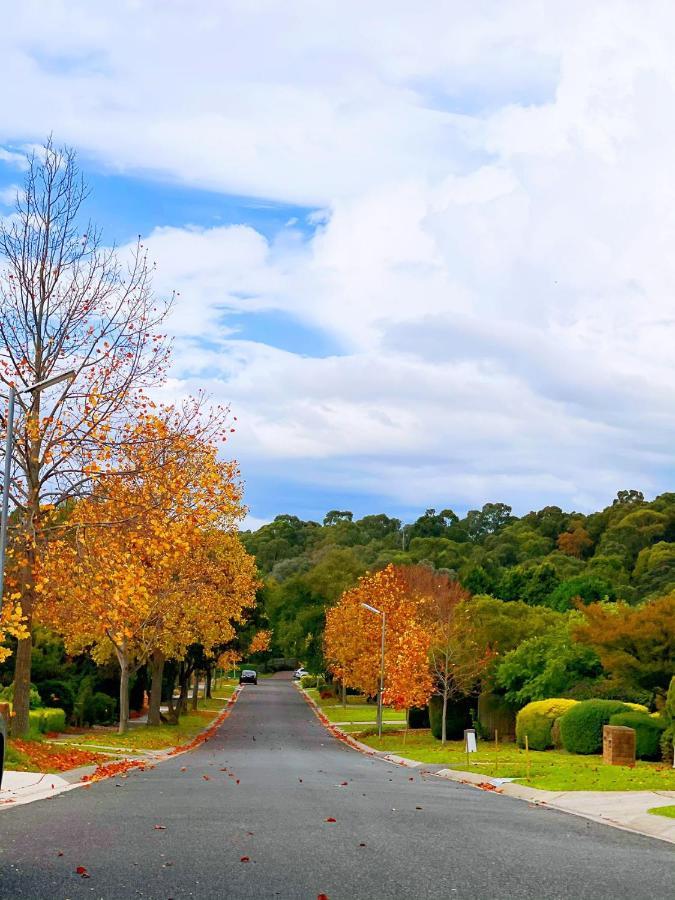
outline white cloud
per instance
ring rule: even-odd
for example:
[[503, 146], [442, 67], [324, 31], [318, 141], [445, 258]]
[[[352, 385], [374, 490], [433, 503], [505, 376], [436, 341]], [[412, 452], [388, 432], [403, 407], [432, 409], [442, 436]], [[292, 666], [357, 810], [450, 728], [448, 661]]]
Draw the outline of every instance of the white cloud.
[[[488, 499], [506, 499], [520, 508], [555, 502], [584, 509], [608, 501], [619, 487], [666, 490], [672, 468], [675, 316], [675, 130], [669, 113], [675, 99], [675, 12], [670, 4], [604, 3], [481, 2], [473, 4], [383, 2], [326, 4], [231, 1], [227, 3], [120, 3], [113, 8], [26, 4], [0, 39], [4, 82], [23, 85], [21, 95], [6, 98], [0, 140], [34, 140], [52, 129], [112, 169], [154, 172], [195, 185], [320, 206], [313, 239], [301, 240], [294, 221], [271, 243], [249, 226], [157, 229], [147, 238], [158, 267], [158, 288], [180, 291], [171, 326], [178, 337], [175, 371], [179, 390], [203, 384], [235, 406], [241, 427], [233, 442], [250, 482], [258, 471], [307, 485], [388, 496], [393, 505], [473, 505]], [[240, 339], [228, 325], [227, 312], [280, 311], [330, 335], [345, 355], [316, 359]]]

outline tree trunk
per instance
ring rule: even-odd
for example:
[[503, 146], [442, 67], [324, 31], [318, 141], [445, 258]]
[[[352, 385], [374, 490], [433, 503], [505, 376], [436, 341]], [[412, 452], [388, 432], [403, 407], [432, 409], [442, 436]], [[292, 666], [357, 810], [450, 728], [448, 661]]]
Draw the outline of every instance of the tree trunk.
[[199, 683], [199, 678], [200, 674], [198, 670], [195, 670], [194, 675], [193, 689], [192, 696], [192, 703], [191, 705], [192, 711], [196, 711], [198, 707]]
[[126, 646], [120, 648], [116, 648], [120, 669], [120, 675], [119, 720], [118, 733], [123, 734], [127, 731], [129, 718], [129, 663], [126, 652]]
[[206, 670], [206, 686], [205, 697], [208, 699], [212, 699], [212, 670], [210, 666]]
[[32, 655], [32, 619], [34, 590], [33, 577], [35, 561], [35, 551], [29, 539], [26, 549], [26, 559], [22, 573], [21, 598], [21, 605], [28, 633], [26, 638], [18, 641], [15, 661], [13, 707], [13, 714], [11, 724], [12, 737], [25, 737], [29, 730], [29, 713]]
[[164, 654], [160, 651], [155, 651], [152, 656], [151, 663], [151, 684], [148, 720], [148, 725], [161, 725], [160, 703], [161, 704], [162, 683], [164, 667]]
[[344, 680], [343, 680], [341, 684], [342, 700], [342, 704], [343, 708], [346, 708], [346, 684]]
[[442, 722], [442, 744], [445, 744], [447, 740], [447, 722], [446, 715], [447, 717], [448, 694], [448, 687], [446, 683], [443, 690]]
[[18, 642], [16, 654], [13, 706], [13, 714], [11, 718], [11, 729], [13, 737], [22, 737], [28, 734], [29, 726], [29, 701], [32, 653], [32, 637], [30, 631], [28, 636]]

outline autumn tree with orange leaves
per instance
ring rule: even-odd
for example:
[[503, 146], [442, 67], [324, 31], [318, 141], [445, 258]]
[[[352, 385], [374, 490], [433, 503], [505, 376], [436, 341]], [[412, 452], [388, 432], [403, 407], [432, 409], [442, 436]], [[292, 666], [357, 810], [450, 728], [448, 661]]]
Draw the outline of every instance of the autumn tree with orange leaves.
[[249, 654], [263, 653], [269, 651], [271, 645], [272, 635], [271, 630], [266, 629], [262, 629], [254, 634], [249, 646]]
[[156, 298], [152, 289], [152, 266], [140, 241], [123, 261], [115, 248], [103, 244], [100, 231], [83, 216], [88, 190], [81, 177], [72, 149], [58, 149], [50, 142], [28, 158], [24, 186], [17, 193], [13, 215], [0, 219], [0, 383], [21, 390], [70, 368], [76, 373], [74, 379], [45, 391], [18, 394], [10, 501], [13, 507], [11, 544], [23, 570], [18, 582], [26, 630], [18, 642], [15, 667], [13, 733], [18, 736], [27, 733], [31, 668], [31, 630], [35, 601], [34, 569], [52, 532], [51, 510], [86, 494], [91, 488], [91, 463], [106, 448], [114, 448], [129, 419], [144, 402], [144, 392], [164, 379], [169, 349], [160, 328], [170, 303]]
[[353, 588], [344, 592], [336, 605], [327, 611], [324, 638], [325, 655], [331, 672], [346, 685], [373, 695], [378, 691], [380, 663], [380, 622], [361, 605], [366, 603], [386, 613], [385, 670], [383, 701], [397, 708], [407, 708], [424, 705], [433, 691], [433, 682], [428, 663], [430, 637], [427, 630], [421, 625], [416, 600], [406, 591], [406, 585], [399, 568], [390, 565], [380, 571], [364, 575]]
[[215, 448], [197, 436], [173, 430], [174, 410], [167, 410], [163, 416], [142, 415], [125, 446], [116, 456], [116, 463], [95, 486], [90, 496], [76, 504], [62, 538], [49, 542], [36, 582], [39, 618], [61, 633], [69, 653], [88, 650], [98, 662], [114, 656], [120, 667], [120, 733], [127, 728], [129, 674], [155, 654], [162, 658], [180, 658], [191, 644], [200, 643], [209, 648], [231, 639], [246, 607], [253, 605], [256, 585], [255, 562], [242, 550], [233, 528], [244, 514], [236, 464], [218, 461]]

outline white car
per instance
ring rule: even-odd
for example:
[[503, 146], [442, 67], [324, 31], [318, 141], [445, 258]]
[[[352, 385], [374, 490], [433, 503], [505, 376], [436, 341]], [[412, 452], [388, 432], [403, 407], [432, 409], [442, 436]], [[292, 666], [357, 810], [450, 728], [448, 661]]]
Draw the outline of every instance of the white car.
[[307, 670], [303, 667], [299, 667], [294, 673], [294, 676], [293, 676], [295, 680], [299, 680], [304, 676], [309, 674]]

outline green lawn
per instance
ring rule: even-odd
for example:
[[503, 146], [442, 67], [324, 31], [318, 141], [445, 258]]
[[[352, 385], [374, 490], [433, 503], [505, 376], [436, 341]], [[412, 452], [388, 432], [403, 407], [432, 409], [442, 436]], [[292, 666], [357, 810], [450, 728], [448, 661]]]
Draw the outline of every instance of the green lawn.
[[479, 742], [477, 753], [469, 755], [469, 764], [462, 741], [448, 742], [444, 748], [441, 743], [433, 738], [429, 730], [410, 730], [404, 740], [404, 732], [392, 732], [384, 735], [380, 741], [372, 731], [354, 735], [376, 750], [383, 750], [423, 762], [500, 778], [512, 778], [537, 788], [556, 791], [573, 790], [675, 790], [675, 769], [664, 764], [639, 761], [634, 768], [604, 765], [600, 756], [581, 756], [553, 750], [542, 752], [530, 751], [530, 782], [527, 781], [527, 755], [514, 744], [500, 744], [497, 755], [493, 743]]
[[[319, 694], [316, 689], [308, 689], [307, 693], [320, 707], [329, 720], [336, 723], [376, 723], [377, 705], [364, 702], [364, 697], [347, 695], [347, 706], [343, 707], [341, 701], [335, 698], [325, 699], [320, 699]], [[384, 715], [384, 722], [405, 724], [405, 711], [398, 711], [385, 707], [383, 711]]]
[[675, 819], [675, 805], [670, 805], [668, 806], [655, 807], [648, 810], [648, 813], [665, 817]]
[[201, 708], [195, 713], [191, 712], [181, 717], [178, 726], [163, 724], [159, 726], [137, 725], [131, 724], [128, 732], [122, 736], [111, 730], [98, 730], [84, 734], [68, 735], [68, 744], [82, 746], [91, 745], [110, 748], [117, 748], [129, 751], [138, 750], [152, 750], [165, 749], [188, 743], [209, 725], [223, 707], [222, 700], [214, 700], [200, 701]]

